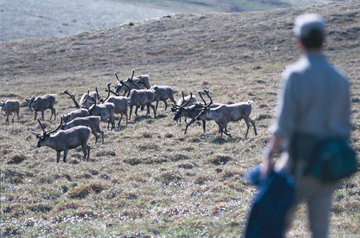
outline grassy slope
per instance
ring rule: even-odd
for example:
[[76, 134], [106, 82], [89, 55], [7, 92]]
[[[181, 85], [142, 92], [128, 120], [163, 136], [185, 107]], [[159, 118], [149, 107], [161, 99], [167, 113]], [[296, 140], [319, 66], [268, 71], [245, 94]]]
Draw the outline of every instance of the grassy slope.
[[[267, 130], [273, 116], [279, 76], [284, 66], [296, 60], [299, 56], [291, 34], [293, 17], [304, 12], [316, 12], [324, 15], [329, 27], [329, 37], [327, 42], [326, 53], [332, 61], [345, 71], [351, 80], [353, 103], [353, 145], [359, 150], [360, 109], [359, 77], [357, 73], [359, 62], [359, 2], [345, 2], [311, 8], [227, 14], [181, 15], [128, 24], [121, 27], [64, 37], [1, 43], [0, 66], [0, 99], [11, 98], [20, 100], [24, 104], [24, 96], [57, 93], [57, 116], [71, 111], [72, 102], [61, 92], [66, 89], [77, 94], [77, 98], [89, 88], [105, 87], [108, 82], [116, 83], [113, 73], [117, 71], [121, 78], [128, 77], [133, 67], [137, 74], [149, 74], [152, 84], [169, 85], [175, 89], [178, 99], [182, 90], [187, 93], [209, 88], [215, 102], [227, 103], [254, 100], [252, 116], [255, 120], [259, 135], [255, 136], [251, 128], [248, 137], [244, 137], [246, 126], [243, 122], [228, 125], [234, 138], [219, 138], [215, 124], [209, 121], [205, 135], [199, 126], [189, 127], [187, 135], [183, 135], [184, 123], [180, 126], [171, 120], [171, 112], [165, 112], [161, 104], [158, 118], [146, 117], [142, 111], [136, 122], [132, 121], [120, 130], [107, 131], [102, 124], [106, 134], [105, 143], [93, 147], [94, 137], [89, 138], [92, 149], [90, 162], [80, 161], [81, 153], [78, 149], [70, 151], [67, 163], [55, 164], [56, 152], [48, 148], [35, 148], [36, 140], [29, 132], [30, 128], [39, 131], [40, 127], [33, 120], [33, 113], [22, 106], [20, 123], [5, 125], [3, 115], [0, 124], [1, 202], [1, 217], [0, 228], [2, 234], [23, 236], [105, 236], [126, 236], [130, 237], [171, 235], [189, 237], [206, 236], [235, 237], [241, 233], [255, 188], [247, 185], [242, 175], [251, 167], [261, 162], [261, 153], [269, 136]], [[358, 175], [346, 181], [334, 197], [331, 237], [356, 237], [360, 231], [359, 221], [360, 179]], [[301, 207], [289, 237], [308, 237], [305, 219], [305, 209]], [[44, 122], [47, 128], [54, 128], [59, 122], [58, 118], [54, 123]], [[215, 165], [219, 159], [230, 159], [226, 164]]]
[[170, 9], [177, 12], [198, 13], [203, 12], [230, 12], [253, 11], [263, 11], [275, 9], [280, 8], [301, 7], [308, 6], [316, 4], [323, 4], [337, 1], [317, 0], [306, 0], [302, 1], [286, 0], [250, 0], [252, 1], [246, 0], [166, 0], [168, 1], [160, 0], [138, 0], [134, 3], [134, 1], [128, 0], [116, 0], [123, 2], [131, 2], [132, 4], [147, 5], [151, 7], [156, 6], [165, 9]]

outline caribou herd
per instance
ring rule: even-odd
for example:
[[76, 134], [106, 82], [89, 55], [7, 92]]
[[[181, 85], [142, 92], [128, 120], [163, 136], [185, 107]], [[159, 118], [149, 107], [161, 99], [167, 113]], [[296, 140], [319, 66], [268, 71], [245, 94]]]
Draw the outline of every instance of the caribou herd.
[[[64, 151], [63, 161], [65, 162], [69, 149], [75, 148], [81, 145], [84, 156], [84, 160], [89, 159], [90, 147], [87, 143], [89, 137], [91, 133], [95, 136], [95, 144], [97, 143], [100, 133], [103, 144], [104, 142], [104, 133], [100, 128], [100, 121], [107, 122], [107, 129], [111, 130], [115, 128], [115, 114], [119, 114], [120, 118], [116, 127], [120, 129], [121, 119], [125, 116], [127, 126], [128, 122], [131, 118], [133, 107], [135, 106], [134, 114], [138, 116], [138, 109], [148, 108], [146, 115], [150, 114], [150, 107], [153, 111], [155, 119], [159, 101], [164, 102], [166, 112], [168, 99], [172, 102], [171, 110], [174, 114], [173, 121], [181, 121], [181, 118], [185, 118], [186, 125], [184, 134], [186, 134], [188, 127], [196, 121], [201, 121], [203, 126], [204, 133], [206, 133], [206, 121], [210, 120], [215, 121], [218, 126], [221, 138], [223, 134], [232, 137], [227, 127], [229, 122], [235, 122], [244, 119], [247, 126], [246, 137], [252, 124], [256, 136], [257, 134], [255, 123], [250, 117], [252, 109], [251, 100], [233, 104], [214, 103], [210, 95], [208, 90], [203, 90], [210, 102], [206, 102], [200, 90], [198, 93], [203, 102], [196, 101], [196, 96], [191, 93], [186, 97], [182, 91], [182, 97], [176, 102], [174, 98], [174, 90], [169, 86], [150, 85], [149, 75], [142, 75], [134, 77], [135, 70], [132, 70], [131, 76], [124, 81], [119, 79], [116, 72], [115, 75], [118, 82], [114, 85], [108, 84], [106, 89], [107, 95], [106, 99], [101, 98], [97, 88], [92, 92], [88, 89], [87, 93], [83, 94], [79, 102], [76, 101], [75, 96], [66, 89], [63, 93], [69, 97], [75, 105], [76, 109], [65, 115], [62, 115], [60, 123], [56, 129], [51, 131], [46, 131], [40, 120], [37, 117], [37, 112], [41, 110], [42, 116], [42, 120], [44, 120], [44, 111], [49, 108], [51, 112], [50, 122], [53, 116], [56, 120], [56, 112], [54, 107], [56, 96], [50, 94], [36, 97], [34, 96], [25, 98], [29, 109], [34, 111], [34, 120], [37, 120], [42, 129], [42, 133], [37, 133], [32, 130], [29, 131], [36, 136], [38, 140], [37, 147], [43, 146], [47, 146], [57, 151], [57, 162], [59, 162], [60, 156], [60, 152]], [[0, 103], [1, 110], [5, 112], [6, 116], [6, 123], [9, 124], [9, 116], [13, 112], [12, 123], [14, 123], [15, 114], [19, 122], [19, 102], [16, 100], [6, 100]], [[118, 95], [123, 92], [122, 96]], [[189, 123], [186, 119], [190, 119]]]

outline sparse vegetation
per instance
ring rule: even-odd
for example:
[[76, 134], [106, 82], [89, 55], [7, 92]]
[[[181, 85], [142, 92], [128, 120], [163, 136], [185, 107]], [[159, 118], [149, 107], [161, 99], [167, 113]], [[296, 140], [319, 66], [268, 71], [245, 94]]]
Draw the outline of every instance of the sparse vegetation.
[[[292, 23], [295, 16], [304, 12], [317, 12], [325, 17], [329, 33], [326, 48], [327, 56], [349, 76], [352, 90], [353, 129], [352, 144], [360, 153], [360, 105], [359, 48], [360, 3], [355, 1], [305, 8], [245, 13], [193, 15], [180, 14], [167, 18], [149, 20], [106, 30], [100, 30], [61, 38], [31, 39], [1, 43], [0, 66], [0, 99], [17, 99], [20, 103], [20, 122], [5, 124], [4, 115], [0, 119], [0, 202], [0, 236], [18, 237], [237, 237], [243, 232], [250, 203], [257, 189], [245, 183], [244, 175], [247, 170], [261, 163], [262, 152], [269, 137], [267, 130], [273, 118], [280, 75], [284, 67], [298, 58], [299, 54], [292, 38]], [[180, 99], [182, 90], [195, 93], [205, 88], [210, 91], [214, 101], [224, 103], [253, 101], [252, 119], [256, 121], [258, 136], [251, 133], [245, 138], [245, 122], [229, 123], [228, 128], [234, 138], [220, 138], [217, 124], [208, 121], [205, 135], [201, 126], [196, 125], [184, 135], [184, 126], [172, 121], [172, 114], [159, 106], [157, 118], [145, 117], [145, 111], [139, 111], [139, 117], [120, 130], [106, 130], [106, 123], [100, 123], [105, 135], [105, 143], [92, 146], [89, 162], [82, 161], [81, 149], [70, 150], [67, 163], [55, 163], [56, 153], [48, 148], [35, 148], [37, 140], [28, 130], [41, 131], [38, 123], [33, 120], [33, 113], [22, 103], [27, 95], [57, 94], [56, 108], [58, 115], [54, 122], [43, 122], [45, 128], [55, 128], [59, 123], [59, 115], [70, 112], [72, 104], [62, 92], [68, 88], [79, 97], [89, 88], [103, 88], [110, 82], [115, 83], [114, 72], [118, 72], [119, 79], [125, 79], [133, 68], [141, 74], [148, 74], [153, 84], [172, 86], [175, 91], [175, 98]], [[335, 195], [331, 221], [330, 237], [357, 237], [360, 232], [359, 208], [360, 192], [360, 174], [344, 181]], [[296, 215], [289, 237], [310, 237], [306, 225], [306, 209], [302, 206]], [[94, 138], [90, 137], [89, 145], [94, 145]], [[46, 111], [45, 119], [50, 117], [50, 111]]]

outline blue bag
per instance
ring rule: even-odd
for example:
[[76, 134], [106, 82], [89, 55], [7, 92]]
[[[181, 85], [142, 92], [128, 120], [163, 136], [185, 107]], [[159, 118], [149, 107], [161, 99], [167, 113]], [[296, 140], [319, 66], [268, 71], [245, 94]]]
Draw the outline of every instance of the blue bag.
[[271, 172], [265, 181], [260, 181], [260, 168], [258, 167], [247, 174], [247, 178], [251, 184], [258, 185], [258, 191], [253, 201], [247, 223], [245, 233], [245, 238], [283, 238], [285, 231], [285, 220], [287, 212], [290, 207], [294, 197], [295, 190], [295, 186], [293, 177], [284, 171], [278, 172]]
[[346, 140], [340, 139], [329, 139], [319, 143], [318, 147], [314, 156], [314, 162], [310, 164], [306, 172], [311, 174], [319, 179], [324, 183], [329, 182], [334, 182], [339, 180], [350, 176], [356, 172], [358, 168], [358, 164], [356, 156], [356, 152], [351, 148]]

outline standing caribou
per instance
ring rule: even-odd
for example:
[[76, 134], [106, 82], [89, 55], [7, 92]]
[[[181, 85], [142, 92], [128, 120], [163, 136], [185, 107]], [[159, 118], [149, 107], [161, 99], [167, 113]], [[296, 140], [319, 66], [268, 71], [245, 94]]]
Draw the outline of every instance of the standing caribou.
[[44, 112], [46, 109], [50, 109], [51, 111], [51, 113], [50, 122], [52, 117], [54, 114], [54, 121], [56, 118], [56, 112], [54, 107], [56, 95], [54, 93], [53, 95], [47, 94], [49, 95], [40, 96], [35, 98], [35, 96], [33, 96], [30, 98], [26, 97], [24, 101], [28, 102], [28, 107], [30, 110], [34, 109], [35, 113], [34, 121], [35, 120], [36, 120], [38, 111], [41, 111], [42, 115], [42, 120], [44, 120]]
[[[195, 119], [202, 110], [208, 105], [204, 99], [201, 92], [199, 90], [199, 95], [203, 101], [205, 103], [197, 102], [196, 101], [191, 104], [193, 96], [191, 92], [190, 95], [190, 99], [189, 97], [186, 101], [186, 97], [184, 97], [184, 93], [182, 92], [182, 99], [183, 104], [179, 106], [180, 105], [173, 105], [172, 110], [175, 114], [173, 118], [173, 120], [177, 121], [182, 117], [189, 118], [192, 120], [188, 123], [186, 123], [186, 127], [184, 133], [185, 134], [186, 134], [188, 127], [196, 121], [196, 119]], [[215, 107], [220, 105], [222, 104], [216, 103], [212, 103], [212, 99], [210, 103], [209, 102], [210, 107]], [[208, 119], [204, 119], [203, 121], [202, 119], [204, 134], [206, 131], [206, 120]], [[204, 90], [207, 94], [208, 94], [208, 91]]]
[[77, 103], [76, 99], [75, 101], [75, 96], [74, 94], [70, 94], [66, 89], [63, 94], [67, 94], [74, 103], [76, 108], [78, 109], [82, 108], [89, 109], [92, 104], [93, 104], [89, 99], [93, 100], [91, 101], [95, 101], [98, 103], [101, 101], [100, 96], [98, 92], [97, 87], [95, 87], [95, 91], [91, 92], [90, 93], [88, 88], [87, 93], [83, 94], [83, 95], [80, 100], [80, 103]]
[[66, 130], [77, 126], [86, 126], [90, 128], [92, 132], [92, 133], [95, 137], [95, 144], [96, 144], [98, 140], [98, 136], [97, 133], [100, 133], [102, 137], [102, 142], [104, 145], [104, 133], [105, 132], [101, 131], [100, 126], [101, 117], [97, 116], [89, 116], [87, 117], [79, 117], [72, 120], [67, 123], [66, 122], [64, 123], [63, 124], [61, 128], [62, 130]]
[[[122, 96], [120, 96], [116, 93], [110, 90], [110, 85], [112, 84], [108, 84], [108, 88], [104, 90], [107, 92], [108, 92], [108, 96], [105, 102], [109, 102], [113, 103], [115, 107], [115, 111], [114, 112], [115, 114], [119, 114], [121, 115], [118, 123], [118, 127], [120, 130], [120, 125], [123, 115], [125, 115], [126, 121], [126, 127], [128, 123], [128, 117], [127, 113], [128, 109], [128, 97]], [[110, 96], [110, 93], [112, 93], [116, 96]]]
[[12, 119], [12, 123], [14, 123], [14, 118], [16, 114], [19, 123], [19, 102], [16, 100], [9, 100], [5, 99], [5, 101], [0, 103], [1, 110], [5, 112], [6, 114], [6, 123], [10, 124], [9, 123], [9, 116], [12, 112], [14, 113]]
[[[91, 92], [89, 92], [89, 88], [87, 92], [88, 93], [83, 94], [80, 100], [80, 107], [76, 107], [79, 108], [84, 108], [89, 109], [92, 104], [94, 104], [89, 100], [96, 101], [94, 102], [99, 103], [100, 101], [100, 95], [99, 95], [97, 87], [95, 87], [95, 91]], [[74, 99], [71, 97], [76, 105], [77, 103], [75, 101], [75, 96]]]
[[68, 122], [73, 120], [74, 119], [78, 117], [85, 117], [89, 116], [89, 112], [88, 110], [84, 108], [80, 108], [80, 105], [76, 102], [75, 97], [75, 95], [69, 93], [68, 90], [65, 90], [64, 93], [65, 94], [69, 95], [71, 99], [72, 99], [75, 104], [76, 110], [72, 111], [66, 115], [62, 115], [64, 122]]
[[45, 131], [44, 127], [41, 123], [39, 119], [38, 120], [39, 125], [42, 129], [42, 133], [33, 132], [30, 128], [30, 132], [36, 136], [38, 140], [36, 147], [46, 146], [51, 148], [57, 151], [57, 163], [59, 163], [61, 151], [64, 151], [63, 161], [66, 162], [66, 158], [69, 150], [77, 147], [81, 145], [84, 156], [84, 160], [89, 160], [90, 150], [91, 148], [87, 144], [88, 139], [91, 132], [91, 128], [84, 126], [77, 126], [67, 130], [62, 130], [58, 131], [62, 125], [62, 117], [60, 124], [55, 130], [51, 131]]
[[156, 105], [155, 107], [157, 111], [159, 101], [163, 101], [165, 105], [165, 112], [167, 108], [167, 100], [170, 99], [175, 105], [176, 103], [173, 95], [174, 91], [171, 87], [167, 86], [162, 86], [154, 85], [149, 88], [155, 91], [155, 96], [154, 101], [156, 101]]
[[[154, 101], [155, 97], [155, 91], [152, 89], [139, 89], [139, 88], [136, 84], [131, 81], [130, 82], [137, 89], [133, 89], [127, 88], [130, 90], [127, 95], [128, 99], [128, 107], [130, 107], [129, 117], [129, 121], [131, 118], [132, 110], [133, 106], [136, 106], [135, 113], [136, 116], [138, 116], [137, 113], [139, 107], [142, 106], [147, 106], [147, 111], [146, 115], [150, 114], [150, 106], [153, 110], [154, 114], [154, 118], [156, 118], [156, 111], [155, 106], [151, 104]], [[127, 87], [126, 83], [121, 84]], [[122, 81], [119, 82], [122, 83]]]
[[209, 94], [207, 94], [211, 101], [208, 105], [206, 105], [196, 118], [196, 120], [214, 120], [218, 124], [220, 128], [219, 128], [221, 135], [224, 133], [231, 138], [231, 135], [227, 128], [227, 124], [230, 122], [235, 122], [244, 119], [247, 125], [247, 130], [245, 136], [246, 137], [248, 133], [250, 126], [250, 122], [254, 128], [255, 135], [257, 135], [256, 127], [254, 121], [249, 117], [252, 110], [251, 100], [247, 102], [227, 105], [228, 104], [223, 104], [214, 108], [211, 108], [212, 100]]
[[[97, 100], [93, 98], [89, 98], [89, 92], [85, 97], [84, 101], [88, 101], [89, 102], [91, 106], [87, 109], [85, 109], [81, 108], [71, 112], [66, 116], [65, 117], [67, 121], [73, 120], [74, 118], [79, 117], [95, 116], [99, 116], [101, 117], [101, 121], [105, 121], [109, 120], [107, 128], [109, 129], [109, 125], [111, 122], [112, 126], [112, 130], [114, 127], [114, 123], [113, 118], [115, 109], [114, 104], [110, 102], [106, 102], [101, 104], [97, 104]], [[79, 105], [76, 101], [74, 95], [69, 93], [67, 89], [63, 92], [71, 97], [70, 98], [74, 101], [75, 105]], [[104, 102], [101, 99], [100, 102]], [[76, 107], [79, 108], [81, 107]]]
[[126, 79], [125, 82], [121, 82], [118, 77], [117, 73], [115, 73], [116, 79], [117, 77], [118, 84], [113, 86], [116, 88], [115, 92], [119, 94], [121, 91], [125, 91], [124, 92], [123, 96], [125, 96], [127, 92], [128, 92], [132, 89], [138, 89], [136, 88], [145, 89], [150, 89], [149, 75], [143, 75], [137, 76], [134, 78], [135, 71], [133, 68], [131, 77]]

